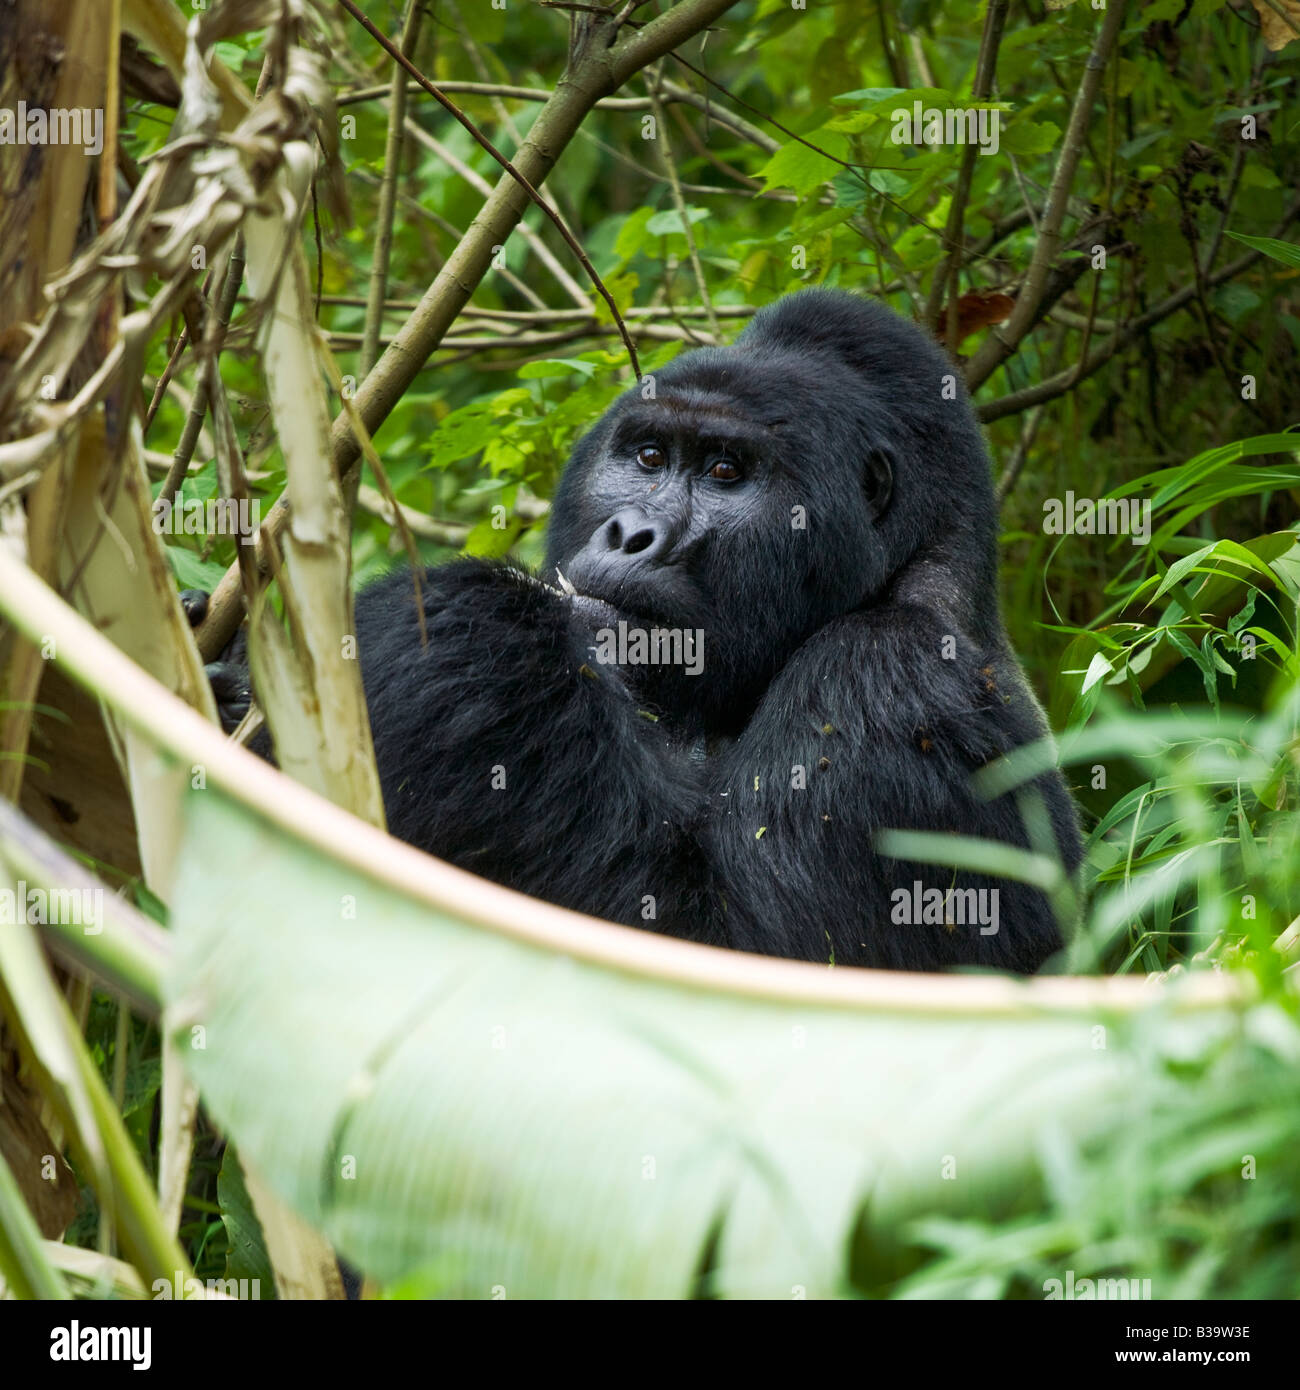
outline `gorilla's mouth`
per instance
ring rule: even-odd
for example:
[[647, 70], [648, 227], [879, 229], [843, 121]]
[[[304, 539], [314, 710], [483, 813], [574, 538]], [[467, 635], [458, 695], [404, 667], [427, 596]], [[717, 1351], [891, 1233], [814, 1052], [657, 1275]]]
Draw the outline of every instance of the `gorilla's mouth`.
[[[653, 586], [630, 582], [625, 578], [615, 585], [606, 586], [599, 583], [599, 576], [580, 575], [579, 582], [575, 584], [558, 566], [555, 571], [557, 578], [556, 590], [566, 596], [575, 610], [591, 619], [606, 623], [627, 619], [668, 626], [699, 625], [698, 617], [691, 614], [687, 604], [675, 605], [676, 611], [661, 602], [663, 596], [662, 571]], [[654, 593], [645, 593], [646, 588], [653, 588]]]
[[572, 610], [593, 625], [604, 626], [611, 625], [626, 615], [604, 599], [575, 591], [567, 592]]

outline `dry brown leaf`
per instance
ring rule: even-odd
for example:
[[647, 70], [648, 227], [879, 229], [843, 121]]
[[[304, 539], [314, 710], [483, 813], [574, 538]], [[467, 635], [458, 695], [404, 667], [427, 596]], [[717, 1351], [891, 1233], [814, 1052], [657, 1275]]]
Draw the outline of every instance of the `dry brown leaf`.
[[1300, 36], [1300, 0], [1251, 0], [1259, 16], [1261, 34], [1269, 50], [1278, 51]]
[[1010, 315], [1016, 302], [1010, 295], [994, 290], [974, 290], [961, 295], [957, 301], [957, 318], [955, 342], [947, 343], [948, 310], [946, 305], [940, 320], [939, 340], [952, 349], [972, 333], [988, 325], [1005, 321]]

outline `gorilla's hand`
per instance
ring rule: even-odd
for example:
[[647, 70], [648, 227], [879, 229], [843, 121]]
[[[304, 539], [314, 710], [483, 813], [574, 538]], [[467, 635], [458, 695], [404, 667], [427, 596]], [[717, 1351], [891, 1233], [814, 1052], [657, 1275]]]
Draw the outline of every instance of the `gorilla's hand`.
[[593, 637], [602, 630], [616, 624], [620, 617], [619, 611], [607, 601], [577, 591], [560, 571], [557, 585], [553, 586], [532, 575], [525, 576], [545, 590], [556, 595], [567, 607], [571, 615], [572, 624], [580, 642], [585, 646], [585, 637], [589, 634]]
[[[228, 735], [237, 728], [249, 711], [252, 699], [245, 631], [241, 628], [216, 661], [206, 664], [205, 671], [215, 699], [222, 728]], [[208, 614], [209, 594], [197, 588], [180, 592], [180, 601], [191, 627], [196, 629]]]
[[425, 571], [419, 579], [427, 642], [422, 640], [410, 571], [401, 570], [362, 592], [355, 601], [358, 650], [390, 832], [411, 844], [521, 891], [617, 920], [655, 925], [703, 917], [686, 901], [704, 879], [696, 846], [687, 831], [699, 804], [698, 772], [629, 696], [620, 668], [598, 663], [589, 651], [598, 631], [619, 616], [603, 602], [578, 598], [505, 564], [463, 559]]
[[531, 575], [527, 577], [559, 598], [568, 612], [570, 630], [582, 669], [595, 675], [606, 682], [612, 692], [619, 692], [638, 704], [657, 705], [660, 692], [656, 687], [655, 674], [648, 666], [617, 661], [619, 624], [640, 626], [640, 621], [624, 612], [605, 599], [577, 591], [561, 570], [557, 572], [558, 583], [553, 586]]

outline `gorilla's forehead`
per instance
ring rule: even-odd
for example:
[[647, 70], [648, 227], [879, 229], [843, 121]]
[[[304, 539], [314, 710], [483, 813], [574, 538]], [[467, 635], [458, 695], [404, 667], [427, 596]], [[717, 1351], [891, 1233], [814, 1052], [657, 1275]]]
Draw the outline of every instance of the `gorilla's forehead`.
[[752, 436], [756, 442], [780, 438], [789, 426], [805, 432], [820, 418], [839, 413], [863, 395], [861, 384], [835, 363], [819, 360], [814, 371], [806, 357], [729, 347], [698, 350], [681, 357], [654, 375], [654, 398], [646, 399], [642, 388], [634, 388], [623, 397], [616, 413], [616, 428], [671, 429], [679, 435], [710, 432]]
[[746, 444], [760, 448], [782, 437], [782, 427], [788, 423], [785, 417], [774, 412], [765, 418], [759, 412], [747, 409], [744, 403], [725, 393], [700, 389], [674, 389], [652, 400], [626, 399], [613, 420], [613, 440], [618, 444], [671, 439], [678, 442], [692, 440], [710, 444]]
[[749, 416], [788, 417], [791, 411], [807, 401], [809, 394], [824, 395], [828, 386], [843, 387], [853, 383], [855, 377], [841, 364], [825, 358], [770, 350], [758, 351], [738, 346], [697, 350], [676, 359], [656, 374], [659, 394], [681, 400], [706, 397], [733, 404]]

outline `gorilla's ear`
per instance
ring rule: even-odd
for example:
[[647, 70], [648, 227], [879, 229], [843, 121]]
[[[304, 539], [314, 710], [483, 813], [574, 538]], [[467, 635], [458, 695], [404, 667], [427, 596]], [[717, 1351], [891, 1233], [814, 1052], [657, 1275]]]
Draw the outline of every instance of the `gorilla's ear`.
[[864, 468], [864, 486], [874, 519], [878, 521], [888, 508], [892, 497], [894, 468], [892, 453], [887, 449], [874, 447], [868, 450]]

